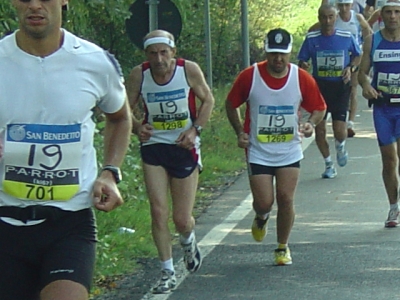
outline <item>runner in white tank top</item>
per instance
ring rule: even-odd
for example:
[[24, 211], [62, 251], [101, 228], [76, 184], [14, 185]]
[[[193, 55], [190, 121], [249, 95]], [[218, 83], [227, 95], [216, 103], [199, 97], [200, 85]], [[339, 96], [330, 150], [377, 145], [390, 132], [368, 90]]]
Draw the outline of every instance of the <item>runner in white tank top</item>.
[[[214, 99], [200, 68], [195, 62], [175, 58], [176, 49], [173, 35], [163, 30], [155, 30], [146, 35], [144, 39], [144, 48], [147, 61], [133, 68], [128, 84], [128, 95], [135, 115], [145, 115], [142, 121], [133, 116], [133, 131], [138, 137], [141, 143], [141, 152], [145, 182], [151, 207], [152, 227], [152, 232], [155, 244], [157, 248], [161, 267], [161, 278], [151, 291], [156, 294], [168, 293], [176, 288], [176, 278], [173, 264], [171, 234], [168, 226], [169, 214], [169, 192], [172, 199], [172, 214], [175, 227], [179, 234], [182, 248], [184, 252], [184, 262], [188, 272], [194, 272], [199, 269], [202, 263], [201, 253], [196, 241], [194, 232], [195, 222], [192, 212], [195, 201], [200, 165], [200, 133], [210, 117], [214, 103]], [[139, 110], [138, 103], [143, 102], [144, 111]], [[200, 103], [196, 105], [196, 96]]]

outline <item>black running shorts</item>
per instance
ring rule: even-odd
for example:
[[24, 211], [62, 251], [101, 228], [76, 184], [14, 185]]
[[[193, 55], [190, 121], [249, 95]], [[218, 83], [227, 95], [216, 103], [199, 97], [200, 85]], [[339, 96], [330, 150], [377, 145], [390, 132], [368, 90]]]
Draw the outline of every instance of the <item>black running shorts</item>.
[[324, 98], [327, 105], [326, 115], [325, 115], [324, 119], [326, 119], [328, 113], [331, 113], [332, 120], [342, 121], [346, 121], [347, 114], [349, 106], [351, 87], [350, 83], [345, 84], [343, 81], [331, 81], [319, 79], [315, 78], [321, 93]]
[[178, 178], [185, 178], [189, 176], [197, 167], [201, 167], [198, 162], [199, 160], [199, 155], [195, 148], [188, 150], [173, 144], [150, 144], [152, 145], [141, 146], [141, 154], [143, 162], [150, 165], [158, 166], [162, 166], [168, 173], [171, 177]]
[[89, 290], [91, 285], [95, 260], [96, 231], [94, 215], [92, 209], [86, 209], [75, 212], [64, 212], [61, 217], [55, 220], [47, 220], [37, 225], [25, 226], [14, 226], [0, 220], [0, 296], [0, 300], [38, 300], [40, 291], [48, 284], [57, 280], [69, 280], [80, 283]]
[[270, 175], [275, 176], [278, 169], [287, 168], [300, 168], [300, 160], [296, 162], [288, 165], [280, 166], [268, 166], [257, 164], [252, 163], [248, 164], [248, 172], [249, 176], [256, 175]]

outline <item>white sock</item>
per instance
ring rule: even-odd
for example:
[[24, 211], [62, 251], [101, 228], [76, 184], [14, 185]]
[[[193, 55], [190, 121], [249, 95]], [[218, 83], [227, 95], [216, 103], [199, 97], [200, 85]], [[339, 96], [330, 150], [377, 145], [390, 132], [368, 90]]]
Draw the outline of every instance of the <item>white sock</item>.
[[162, 270], [167, 269], [172, 271], [173, 273], [174, 271], [173, 259], [171, 257], [170, 259], [165, 261], [161, 261], [161, 268]]
[[331, 163], [332, 161], [331, 156], [327, 156], [329, 157], [324, 158], [326, 164], [327, 163]]
[[180, 242], [184, 244], [188, 244], [192, 243], [192, 242], [194, 238], [194, 232], [193, 230], [187, 238], [186, 238], [182, 235], [180, 235]]
[[397, 209], [398, 211], [399, 208], [398, 203], [394, 203], [396, 204], [390, 204], [390, 209]]
[[267, 213], [262, 215], [263, 214], [258, 214], [256, 215], [260, 217], [264, 220], [267, 220], [265, 219], [269, 218], [270, 212]]

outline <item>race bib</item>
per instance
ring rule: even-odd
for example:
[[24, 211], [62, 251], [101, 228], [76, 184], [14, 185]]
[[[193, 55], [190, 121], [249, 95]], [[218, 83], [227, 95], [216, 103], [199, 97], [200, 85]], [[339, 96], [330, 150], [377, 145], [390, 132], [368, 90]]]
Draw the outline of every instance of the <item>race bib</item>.
[[296, 119], [295, 111], [293, 106], [264, 106], [259, 106], [259, 111], [257, 121], [257, 138], [259, 142], [264, 143], [275, 143], [288, 142], [292, 140], [294, 136], [294, 132]]
[[344, 68], [344, 52], [341, 50], [327, 50], [323, 51], [317, 51], [317, 77], [341, 77], [342, 72]]
[[60, 201], [66, 201], [72, 198], [79, 190], [80, 160], [82, 153], [81, 128], [81, 124], [67, 125], [18, 124], [11, 124], [7, 126], [5, 135], [4, 148], [3, 190], [10, 195], [23, 200]]
[[147, 93], [147, 103], [150, 116], [148, 117], [151, 121], [154, 128], [160, 130], [172, 130], [184, 128], [188, 124], [189, 120], [189, 114], [185, 89], [176, 90], [167, 92]]
[[378, 90], [391, 95], [400, 95], [400, 74], [398, 73], [383, 73], [379, 72], [377, 78], [377, 86]]

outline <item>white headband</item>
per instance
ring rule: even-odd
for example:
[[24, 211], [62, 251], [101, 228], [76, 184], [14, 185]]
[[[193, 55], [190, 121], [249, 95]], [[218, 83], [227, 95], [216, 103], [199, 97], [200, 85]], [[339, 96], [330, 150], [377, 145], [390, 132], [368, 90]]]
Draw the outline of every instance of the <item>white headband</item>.
[[382, 8], [388, 6], [396, 6], [396, 7], [400, 6], [400, 2], [396, 1], [391, 1], [387, 0], [389, 1], [384, 1], [384, 2], [382, 6]]
[[161, 43], [169, 45], [172, 49], [173, 47], [174, 49], [175, 45], [174, 41], [166, 37], [155, 37], [147, 39], [144, 43], [144, 49], [145, 49], [149, 46], [155, 44]]

